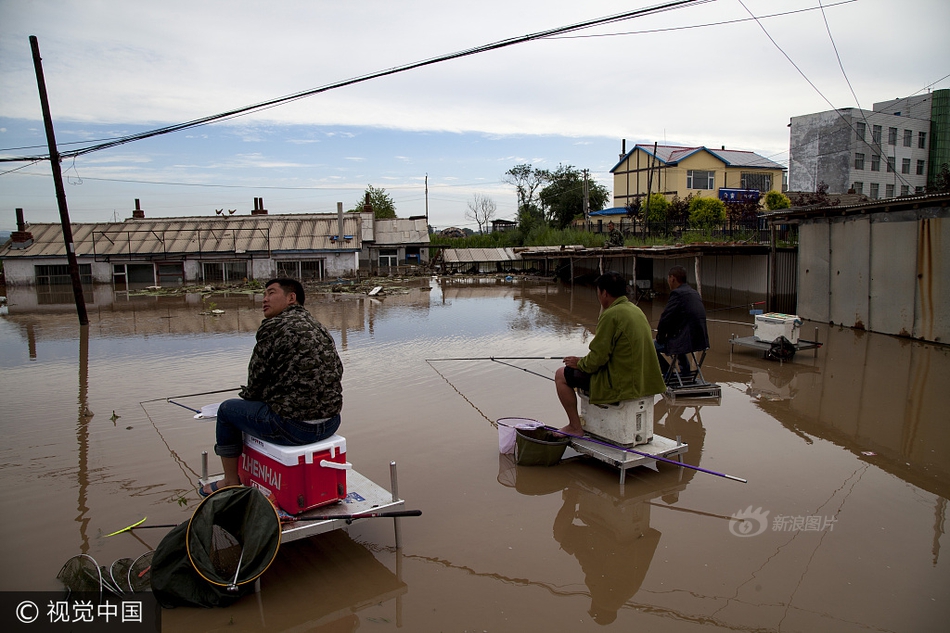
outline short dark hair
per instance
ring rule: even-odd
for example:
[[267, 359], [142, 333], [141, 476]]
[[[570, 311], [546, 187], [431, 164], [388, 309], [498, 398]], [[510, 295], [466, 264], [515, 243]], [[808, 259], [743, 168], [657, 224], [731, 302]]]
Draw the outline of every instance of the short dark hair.
[[626, 296], [627, 292], [627, 283], [625, 279], [621, 274], [614, 271], [608, 271], [599, 276], [595, 281], [597, 288], [606, 292], [611, 296], [615, 298]]
[[293, 292], [296, 296], [296, 303], [303, 306], [305, 301], [305, 293], [302, 284], [297, 280], [289, 278], [276, 278], [270, 280], [265, 284], [265, 288], [275, 284], [279, 285], [285, 293]]
[[671, 276], [681, 284], [686, 283], [687, 281], [687, 274], [685, 268], [677, 265], [670, 268], [668, 275]]

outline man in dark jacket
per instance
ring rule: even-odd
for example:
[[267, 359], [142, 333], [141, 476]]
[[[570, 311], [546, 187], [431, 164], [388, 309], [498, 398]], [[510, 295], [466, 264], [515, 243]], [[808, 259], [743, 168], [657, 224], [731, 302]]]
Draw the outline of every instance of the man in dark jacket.
[[686, 278], [686, 270], [680, 266], [673, 266], [668, 273], [668, 281], [671, 291], [667, 304], [659, 320], [655, 344], [662, 372], [665, 376], [670, 366], [664, 355], [677, 356], [681, 371], [688, 372], [690, 368], [687, 354], [694, 351], [701, 351], [709, 348], [706, 320], [706, 313], [700, 294], [688, 284]]
[[239, 458], [243, 451], [243, 434], [247, 433], [266, 441], [285, 446], [303, 445], [317, 442], [334, 434], [341, 423], [343, 367], [330, 334], [304, 307], [304, 289], [297, 280], [280, 278], [266, 282], [263, 304], [264, 320], [257, 331], [256, 342], [249, 364], [247, 385], [242, 388], [238, 398], [223, 401], [217, 413], [215, 453], [222, 459], [224, 479], [198, 488], [202, 497], [220, 488], [239, 484]]

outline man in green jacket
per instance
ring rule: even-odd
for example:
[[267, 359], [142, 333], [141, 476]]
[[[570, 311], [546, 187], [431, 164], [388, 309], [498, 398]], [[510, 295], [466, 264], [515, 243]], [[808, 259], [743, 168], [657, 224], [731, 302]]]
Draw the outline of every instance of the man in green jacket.
[[564, 367], [558, 369], [555, 376], [556, 391], [570, 423], [560, 430], [566, 434], [583, 436], [583, 429], [578, 412], [575, 387], [589, 392], [591, 404], [610, 404], [625, 400], [638, 399], [664, 392], [666, 388], [655, 352], [651, 328], [645, 315], [637, 306], [629, 301], [626, 295], [626, 281], [618, 272], [606, 272], [596, 279], [597, 295], [603, 311], [599, 317], [594, 337], [589, 346], [590, 352], [584, 357], [568, 356], [563, 359]]

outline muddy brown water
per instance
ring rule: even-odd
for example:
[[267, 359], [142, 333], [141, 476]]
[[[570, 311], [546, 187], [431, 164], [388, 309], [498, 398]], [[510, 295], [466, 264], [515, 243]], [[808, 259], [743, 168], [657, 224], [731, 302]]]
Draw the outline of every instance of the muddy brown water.
[[[401, 520], [402, 549], [396, 550], [392, 520], [369, 520], [332, 533], [283, 545], [259, 592], [226, 609], [164, 611], [165, 631], [351, 631], [355, 630], [466, 631], [734, 630], [751, 631], [943, 631], [950, 620], [950, 546], [945, 531], [950, 478], [950, 348], [818, 324], [820, 351], [800, 351], [790, 363], [765, 360], [757, 350], [729, 346], [730, 336], [751, 336], [751, 318], [745, 309], [712, 312], [706, 377], [723, 386], [720, 404], [657, 401], [654, 432], [689, 443], [686, 463], [748, 479], [747, 485], [675, 466], [630, 470], [622, 487], [617, 469], [576, 456], [550, 468], [517, 466], [499, 453], [494, 419], [517, 415], [560, 426], [564, 421], [550, 380], [491, 361], [425, 362], [450, 357], [583, 355], [599, 314], [592, 291], [550, 283], [434, 279], [421, 281], [407, 294], [378, 297], [312, 296], [307, 306], [332, 331], [345, 366], [343, 426], [350, 461], [359, 472], [388, 488], [391, 461], [397, 462], [399, 494], [423, 516]], [[194, 488], [202, 450], [213, 450], [213, 422], [195, 421], [189, 411], [157, 399], [233, 387], [242, 384], [260, 315], [260, 296], [214, 297], [220, 316], [203, 315], [200, 298], [115, 298], [89, 306], [90, 326], [82, 331], [70, 302], [20, 309], [13, 293], [8, 314], [0, 319], [0, 387], [4, 441], [0, 443], [2, 590], [55, 590], [57, 571], [68, 558], [83, 551], [105, 564], [156, 547], [164, 530], [143, 530], [106, 539], [103, 535], [147, 516], [149, 524], [185, 522], [199, 501]], [[558, 360], [518, 361], [520, 367], [552, 377]], [[657, 299], [639, 303], [655, 325], [664, 304]], [[222, 399], [212, 395], [182, 400], [195, 408]], [[805, 323], [803, 337], [814, 338], [816, 323]], [[741, 524], [731, 518], [742, 511], [750, 518]]]

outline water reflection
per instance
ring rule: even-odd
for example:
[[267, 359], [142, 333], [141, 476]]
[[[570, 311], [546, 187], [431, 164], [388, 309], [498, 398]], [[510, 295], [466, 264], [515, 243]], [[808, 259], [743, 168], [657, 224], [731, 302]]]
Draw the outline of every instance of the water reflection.
[[[611, 624], [639, 591], [648, 573], [662, 535], [651, 523], [652, 509], [656, 507], [678, 511], [692, 512], [676, 505], [680, 494], [696, 474], [694, 470], [672, 466], [656, 471], [639, 468], [631, 472], [625, 484], [617, 483], [616, 471], [602, 463], [584, 456], [571, 457], [552, 467], [517, 466], [512, 455], [500, 454], [498, 482], [526, 496], [540, 496], [560, 493], [561, 505], [554, 518], [552, 532], [562, 551], [575, 558], [582, 571], [589, 598], [588, 616], [599, 625]], [[661, 399], [657, 403], [656, 433], [682, 439], [691, 446], [683, 461], [695, 467], [701, 462], [705, 432], [700, 415], [701, 406], [673, 406]]]
[[[547, 283], [422, 280], [404, 293], [372, 298], [333, 294], [308, 297], [307, 306], [331, 331], [344, 357], [345, 434], [355, 467], [376, 481], [387, 482], [389, 459], [399, 460], [401, 493], [425, 514], [403, 529], [404, 556], [387, 549], [392, 529], [367, 523], [283, 549], [262, 590], [226, 612], [169, 612], [172, 631], [221, 629], [233, 614], [242, 629], [351, 630], [358, 625], [403, 623], [405, 630], [512, 630], [594, 628], [614, 618], [613, 628], [655, 630], [712, 622], [724, 628], [767, 630], [938, 630], [950, 612], [942, 598], [950, 573], [942, 547], [950, 486], [950, 428], [945, 423], [950, 402], [950, 352], [944, 347], [821, 326], [822, 350], [781, 364], [741, 350], [730, 353], [728, 339], [741, 326], [712, 323], [704, 375], [724, 387], [721, 406], [658, 400], [654, 410], [655, 433], [689, 444], [684, 462], [749, 477], [747, 486], [667, 464], [632, 471], [621, 488], [616, 468], [579, 458], [548, 469], [499, 464], [492, 420], [517, 414], [555, 424], [563, 417], [549, 381], [489, 362], [441, 363], [436, 373], [424, 360], [432, 357], [559, 355], [584, 351], [600, 312], [593, 291]], [[108, 539], [100, 536], [147, 516], [158, 524], [187, 520], [194, 507], [199, 454], [213, 445], [213, 427], [164, 402], [139, 405], [158, 396], [214, 390], [242, 383], [261, 316], [258, 296], [97, 297], [87, 330], [77, 330], [73, 308], [13, 305], [0, 322], [4, 444], [0, 446], [0, 503], [19, 510], [0, 523], [6, 568], [0, 589], [51, 588], [64, 559], [86, 550], [102, 562], [145, 551], [161, 539], [155, 530]], [[789, 534], [769, 529], [752, 540], [730, 534], [730, 514], [752, 504], [784, 515], [835, 515], [834, 532]], [[523, 367], [551, 376], [558, 361], [532, 361]], [[664, 306], [656, 300], [640, 304], [654, 324]], [[225, 313], [208, 315], [209, 300]]]

